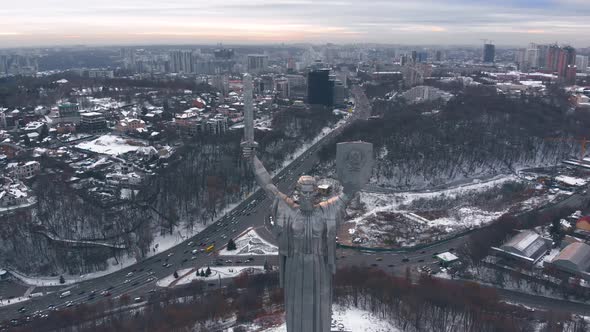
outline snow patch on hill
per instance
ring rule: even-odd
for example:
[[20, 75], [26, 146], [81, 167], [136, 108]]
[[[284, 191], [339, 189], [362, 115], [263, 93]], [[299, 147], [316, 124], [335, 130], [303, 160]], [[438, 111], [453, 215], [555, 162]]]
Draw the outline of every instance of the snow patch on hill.
[[[332, 331], [339, 331], [370, 332], [401, 332], [401, 330], [397, 328], [389, 322], [379, 318], [373, 314], [367, 311], [355, 308], [348, 308], [337, 305], [333, 305], [332, 326]], [[265, 330], [264, 332], [286, 332], [286, 325], [282, 324], [281, 326]]]
[[94, 140], [83, 142], [75, 146], [78, 148], [91, 151], [98, 153], [112, 155], [117, 155], [126, 153], [132, 151], [136, 151], [141, 148], [148, 145], [142, 141], [136, 140], [131, 140], [123, 138], [118, 136], [112, 135], [104, 135]]
[[265, 255], [276, 255], [278, 252], [278, 248], [274, 245], [266, 241], [259, 236], [254, 229], [251, 229], [245, 233], [234, 240], [237, 249], [231, 251], [227, 250], [227, 247], [220, 250], [219, 255], [222, 256], [242, 256]]

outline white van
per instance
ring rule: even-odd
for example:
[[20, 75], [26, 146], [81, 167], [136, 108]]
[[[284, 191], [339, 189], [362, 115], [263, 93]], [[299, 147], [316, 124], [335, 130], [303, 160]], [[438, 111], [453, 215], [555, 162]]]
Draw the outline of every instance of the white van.
[[69, 296], [71, 295], [71, 291], [66, 291], [60, 294], [60, 298], [64, 298]]

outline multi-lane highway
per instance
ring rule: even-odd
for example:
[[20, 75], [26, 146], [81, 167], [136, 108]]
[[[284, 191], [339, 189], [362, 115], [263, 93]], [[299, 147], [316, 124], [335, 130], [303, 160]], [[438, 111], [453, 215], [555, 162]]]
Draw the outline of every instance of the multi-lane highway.
[[[217, 251], [230, 240], [251, 227], [259, 229], [259, 234], [269, 241], [274, 241], [265, 226], [265, 222], [270, 210], [271, 202], [262, 191], [258, 190], [223, 217], [198, 234], [176, 246], [126, 268], [102, 277], [81, 282], [44, 296], [8, 306], [0, 307], [0, 321], [15, 319], [22, 320], [36, 312], [44, 313], [55, 308], [58, 309], [82, 303], [95, 303], [106, 298], [114, 298], [126, 294], [132, 299], [139, 297], [145, 299], [151, 292], [158, 291], [155, 281], [170, 275], [177, 270], [194, 267], [199, 268], [216, 265], [217, 259], [214, 253], [206, 253], [201, 250], [214, 243]], [[342, 266], [351, 265], [373, 266], [394, 273], [404, 273], [407, 267], [417, 268], [427, 265], [433, 266], [437, 263], [433, 257], [437, 253], [453, 250], [462, 246], [468, 238], [461, 237], [426, 248], [405, 253], [378, 253], [338, 249], [337, 254], [338, 264]], [[299, 176], [306, 173], [318, 163], [318, 150], [338, 135], [345, 126], [360, 118], [369, 118], [369, 103], [359, 87], [352, 87], [356, 102], [355, 111], [349, 118], [346, 123], [313, 145], [304, 153], [274, 177], [274, 182], [281, 191], [288, 193], [292, 190]], [[559, 303], [545, 302], [539, 297], [522, 295], [520, 302], [531, 305], [544, 306], [549, 308], [553, 305], [559, 307]], [[243, 265], [262, 265], [266, 258], [272, 265], [277, 257], [251, 256], [251, 261], [239, 263]], [[518, 292], [507, 292], [504, 297], [515, 302], [519, 297]], [[588, 306], [569, 304], [579, 312], [590, 311]], [[249, 257], [223, 257], [235, 262]], [[64, 292], [69, 292], [67, 296], [61, 297]], [[18, 311], [24, 307], [25, 311]], [[196, 249], [198, 253], [192, 253]]]
[[[41, 314], [49, 310], [64, 308], [82, 303], [92, 303], [126, 294], [133, 298], [147, 295], [156, 288], [156, 281], [171, 274], [176, 270], [192, 267], [202, 267], [216, 264], [215, 253], [206, 253], [201, 250], [214, 243], [218, 251], [230, 238], [234, 238], [248, 228], [261, 228], [263, 236], [268, 237], [268, 232], [264, 232], [264, 221], [270, 210], [271, 203], [262, 190], [258, 190], [227, 214], [198, 234], [189, 238], [180, 244], [126, 268], [105, 276], [75, 284], [69, 287], [57, 288], [55, 292], [20, 303], [0, 307], [0, 321], [14, 319], [22, 319], [36, 312]], [[359, 87], [353, 87], [356, 103], [354, 112], [343, 125], [328, 134], [308, 149], [274, 177], [274, 182], [281, 191], [290, 192], [294, 187], [299, 176], [309, 171], [318, 161], [317, 153], [319, 148], [340, 134], [343, 128], [359, 118], [368, 118], [370, 111], [370, 104]], [[252, 261], [245, 263], [251, 265], [263, 265], [263, 258], [252, 257]], [[235, 261], [241, 258], [226, 258]], [[199, 252], [192, 254], [195, 249]]]

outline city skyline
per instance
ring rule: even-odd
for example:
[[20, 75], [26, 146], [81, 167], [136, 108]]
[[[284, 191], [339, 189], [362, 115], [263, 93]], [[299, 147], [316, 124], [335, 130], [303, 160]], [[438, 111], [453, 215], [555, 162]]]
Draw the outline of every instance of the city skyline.
[[499, 45], [523, 45], [530, 42], [545, 43], [557, 42], [571, 44], [577, 47], [586, 47], [589, 43], [582, 32], [590, 28], [587, 18], [590, 14], [590, 9], [584, 6], [584, 0], [527, 0], [509, 1], [505, 0], [487, 1], [474, 0], [418, 1], [408, 2], [395, 0], [388, 1], [328, 0], [322, 2], [303, 0], [253, 0], [248, 2], [231, 0], [218, 4], [174, 0], [165, 2], [129, 0], [122, 4], [114, 0], [105, 0], [98, 3], [81, 3], [70, 0], [27, 0], [5, 4], [0, 16], [0, 48], [18, 47], [85, 44], [89, 45], [225, 43], [253, 44], [258, 43], [293, 43], [304, 42], [427, 44], [450, 45], [479, 45], [482, 39], [488, 39]]

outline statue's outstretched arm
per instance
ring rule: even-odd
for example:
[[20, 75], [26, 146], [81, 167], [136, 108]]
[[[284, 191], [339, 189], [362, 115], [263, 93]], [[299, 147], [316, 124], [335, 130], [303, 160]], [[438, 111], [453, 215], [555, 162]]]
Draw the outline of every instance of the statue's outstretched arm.
[[253, 172], [254, 170], [256, 180], [259, 186], [265, 191], [268, 196], [272, 199], [280, 198], [281, 199], [290, 205], [294, 205], [294, 202], [287, 196], [278, 190], [278, 189], [272, 182], [272, 178], [262, 163], [256, 155], [252, 156], [253, 164]]

